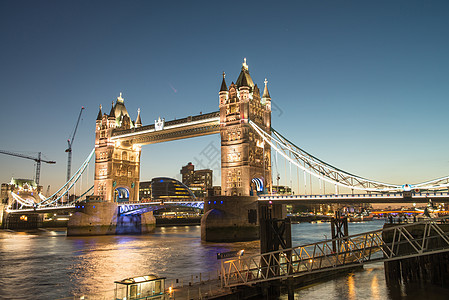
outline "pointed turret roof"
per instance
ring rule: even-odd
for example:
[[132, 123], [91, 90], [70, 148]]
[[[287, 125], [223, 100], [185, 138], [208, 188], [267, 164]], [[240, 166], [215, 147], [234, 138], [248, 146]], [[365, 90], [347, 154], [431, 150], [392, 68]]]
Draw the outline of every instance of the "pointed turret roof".
[[138, 125], [142, 125], [140, 114], [140, 108], [138, 108], [138, 113], [135, 124]]
[[95, 120], [101, 120], [102, 118], [102, 107], [100, 104], [99, 110], [99, 114], [98, 112], [97, 119]]
[[118, 96], [115, 105], [113, 100], [112, 104], [113, 106], [111, 109], [111, 113], [110, 111], [109, 117], [115, 117], [116, 119], [116, 125], [119, 125], [121, 121], [121, 115], [130, 117], [124, 104], [124, 97], [123, 99], [122, 94], [120, 91], [119, 98]]
[[220, 92], [225, 91], [227, 91], [227, 86], [225, 80], [225, 72], [223, 72], [223, 78], [220, 90]]
[[242, 65], [242, 68], [238, 78], [236, 82], [237, 88], [238, 88], [242, 86], [247, 86], [251, 88], [255, 87], [254, 86], [254, 84], [248, 70], [248, 66], [246, 63], [246, 57]]
[[109, 114], [109, 117], [115, 117], [114, 100], [113, 102], [112, 100], [112, 105], [111, 110]]
[[267, 84], [268, 82], [266, 78], [265, 77], [265, 82], [264, 80], [265, 86], [263, 94], [263, 96], [261, 97], [266, 98], [271, 98], [268, 90]]

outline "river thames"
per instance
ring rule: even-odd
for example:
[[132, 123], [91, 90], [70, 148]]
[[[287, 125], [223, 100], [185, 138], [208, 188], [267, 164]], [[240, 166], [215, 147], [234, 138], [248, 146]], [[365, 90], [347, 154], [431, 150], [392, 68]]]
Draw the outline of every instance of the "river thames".
[[[259, 250], [259, 242], [221, 243], [210, 243], [200, 241], [200, 226], [157, 227], [152, 234], [144, 235], [120, 236], [67, 237], [65, 230], [44, 229], [26, 232], [0, 231], [0, 299], [57, 299], [77, 295], [90, 294], [114, 290], [114, 281], [134, 276], [152, 274], [167, 277], [167, 284], [174, 280], [187, 283], [193, 277], [201, 276], [205, 279], [216, 277], [220, 262], [216, 258], [217, 253], [245, 249], [245, 255], [256, 254]], [[448, 299], [449, 290], [427, 284], [389, 286], [385, 281], [383, 264], [366, 265], [363, 271], [351, 273], [295, 291], [295, 298], [300, 299], [423, 299]], [[292, 225], [292, 240], [294, 246], [315, 242], [330, 237], [330, 223], [302, 223]], [[349, 228], [350, 234], [354, 234], [382, 228], [382, 220], [360, 223], [350, 223]], [[284, 294], [280, 299], [288, 299]]]

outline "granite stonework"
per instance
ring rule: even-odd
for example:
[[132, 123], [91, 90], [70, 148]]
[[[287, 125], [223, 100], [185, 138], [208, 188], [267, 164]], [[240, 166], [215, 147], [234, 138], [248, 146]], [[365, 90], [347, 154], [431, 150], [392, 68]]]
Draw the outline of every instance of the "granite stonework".
[[249, 241], [259, 239], [259, 225], [257, 211], [257, 196], [212, 196], [206, 198], [204, 206], [204, 214], [201, 220], [201, 237], [203, 241], [218, 242], [228, 242]]
[[118, 207], [117, 203], [109, 202], [88, 202], [80, 204], [81, 208], [70, 217], [67, 228], [67, 236], [80, 236], [101, 235], [124, 234], [137, 234], [148, 233], [155, 229], [156, 222], [152, 212], [148, 212], [139, 215], [123, 216], [118, 215]]

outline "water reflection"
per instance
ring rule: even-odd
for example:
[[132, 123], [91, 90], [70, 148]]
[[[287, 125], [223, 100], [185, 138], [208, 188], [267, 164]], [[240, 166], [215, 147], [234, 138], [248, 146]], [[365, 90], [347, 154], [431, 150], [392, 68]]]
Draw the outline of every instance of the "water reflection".
[[[185, 283], [189, 281], [192, 274], [196, 277], [200, 272], [205, 279], [212, 273], [216, 276], [216, 272], [219, 267], [219, 262], [216, 258], [216, 253], [245, 249], [245, 256], [258, 253], [259, 249], [259, 242], [219, 243], [202, 242], [200, 238], [200, 226], [189, 227], [179, 226], [157, 228], [153, 234], [138, 236], [66, 237], [65, 231], [42, 231], [19, 233], [0, 231], [0, 299], [55, 299], [75, 295], [94, 293], [114, 289], [114, 281], [141, 275], [154, 274], [167, 277], [168, 281], [177, 279]], [[417, 287], [404, 285], [395, 287], [386, 285], [382, 263], [369, 267], [365, 271], [353, 273], [296, 291], [296, 298], [315, 299], [416, 299], [413, 295], [431, 299], [445, 299], [441, 295], [447, 295], [433, 286], [430, 292], [427, 286]], [[324, 234], [329, 235], [330, 227], [329, 223], [311, 224], [293, 224], [293, 245], [311, 243], [323, 239]], [[350, 224], [350, 234], [377, 229], [383, 225], [378, 222]]]
[[353, 274], [350, 274], [348, 277], [347, 283], [348, 287], [348, 299], [352, 300], [355, 299], [356, 295], [355, 288], [354, 278]]

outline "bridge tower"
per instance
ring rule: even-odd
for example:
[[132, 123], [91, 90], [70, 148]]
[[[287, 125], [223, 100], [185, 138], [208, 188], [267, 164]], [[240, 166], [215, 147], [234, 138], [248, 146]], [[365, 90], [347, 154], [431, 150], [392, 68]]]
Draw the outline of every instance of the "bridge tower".
[[249, 120], [254, 122], [265, 131], [270, 132], [271, 124], [271, 99], [268, 89], [266, 79], [264, 91], [261, 98], [259, 88], [253, 81], [249, 73], [248, 66], [245, 59], [236, 83], [232, 82], [228, 88], [226, 84], [224, 72], [219, 97], [220, 121], [221, 149], [221, 178], [222, 196], [254, 196], [261, 192], [270, 192], [272, 183], [271, 176], [271, 147], [262, 140], [249, 124]]
[[109, 114], [103, 114], [101, 106], [96, 120], [95, 157], [94, 195], [100, 196], [101, 199], [110, 202], [137, 202], [139, 193], [140, 165], [140, 161], [141, 149], [140, 145], [134, 145], [131, 140], [123, 141], [117, 140], [111, 142], [113, 132], [119, 130], [125, 130], [142, 126], [139, 109], [137, 118], [135, 123], [132, 122], [124, 104], [124, 100], [121, 92], [115, 103], [112, 101], [112, 107]]
[[115, 134], [142, 126], [139, 110], [136, 121], [132, 122], [124, 104], [121, 92], [108, 114], [103, 114], [101, 106], [96, 120], [95, 161], [94, 196], [87, 201], [70, 217], [67, 228], [67, 236], [73, 236], [140, 233], [150, 233], [155, 227], [155, 220], [152, 211], [134, 215], [120, 215], [118, 209], [118, 202], [137, 202], [139, 193], [140, 164], [141, 146], [132, 140], [111, 139]]

